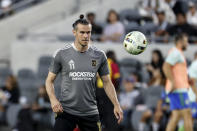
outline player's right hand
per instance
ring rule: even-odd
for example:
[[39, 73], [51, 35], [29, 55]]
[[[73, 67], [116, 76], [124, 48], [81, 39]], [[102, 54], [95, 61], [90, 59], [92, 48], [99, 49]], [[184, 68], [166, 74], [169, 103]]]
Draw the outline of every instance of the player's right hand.
[[56, 99], [57, 100], [52, 100], [51, 103], [51, 105], [53, 112], [58, 113], [62, 113], [63, 112], [63, 108], [60, 102]]

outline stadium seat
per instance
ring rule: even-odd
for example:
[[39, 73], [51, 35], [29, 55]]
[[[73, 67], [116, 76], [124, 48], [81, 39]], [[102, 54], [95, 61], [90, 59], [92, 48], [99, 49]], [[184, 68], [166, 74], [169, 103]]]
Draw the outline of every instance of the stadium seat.
[[35, 75], [33, 71], [29, 69], [24, 68], [24, 69], [19, 70], [17, 76], [19, 79], [35, 79]]
[[158, 100], [160, 99], [162, 90], [164, 87], [160, 86], [150, 86], [152, 87], [148, 87], [147, 91], [146, 89], [145, 100], [145, 104], [150, 108], [155, 108], [157, 105]]
[[9, 126], [13, 128], [15, 125], [16, 127], [17, 121], [17, 119], [19, 111], [22, 109], [22, 106], [18, 104], [10, 104], [7, 110], [6, 114], [6, 118]]
[[140, 31], [141, 31], [146, 35], [151, 35], [151, 33], [156, 31], [156, 25], [152, 22], [148, 22], [146, 23], [142, 26], [140, 26]]
[[[139, 127], [138, 129], [140, 121], [140, 120], [143, 113], [143, 111], [139, 111], [135, 110], [132, 114], [131, 118], [131, 122], [132, 126], [135, 131], [138, 131]], [[148, 127], [146, 126], [144, 131], [150, 131]]]
[[35, 102], [38, 92], [38, 88], [34, 85], [27, 84], [25, 85], [20, 86], [20, 95], [26, 98], [27, 99], [27, 103], [29, 104], [33, 104]]
[[141, 81], [147, 83], [149, 82], [150, 78], [150, 76], [146, 69], [143, 68], [140, 72], [139, 70], [139, 74], [141, 77]]
[[120, 66], [127, 67], [135, 67], [135, 68], [140, 70], [142, 67], [141, 62], [138, 60], [131, 58], [125, 58], [120, 61]]
[[4, 67], [0, 68], [0, 87], [4, 86], [5, 84], [6, 79], [10, 74], [11, 76], [12, 72], [10, 68], [5, 67], [3, 68]]
[[135, 59], [131, 58], [126, 58], [122, 59], [119, 63], [120, 67], [120, 72], [122, 77], [124, 78], [131, 74], [132, 73], [138, 73], [136, 74], [140, 77], [139, 78], [141, 82], [141, 77], [139, 72], [142, 70], [142, 63], [139, 61]]
[[24, 69], [26, 68], [19, 70], [17, 75], [19, 84], [20, 89], [21, 88], [28, 88], [30, 86], [36, 86], [36, 77], [33, 71], [29, 69]]
[[38, 90], [39, 85], [40, 86], [33, 71], [29, 69], [22, 69], [18, 71], [18, 79], [20, 91], [21, 96], [23, 96], [27, 98], [27, 102], [30, 104], [34, 102], [36, 98]]
[[52, 58], [51, 56], [43, 56], [39, 58], [39, 65], [42, 65], [40, 66], [44, 65], [49, 66], [51, 62]]
[[139, 26], [140, 27], [137, 22], [130, 22], [128, 23], [124, 23], [125, 28], [126, 30], [126, 34], [132, 31], [134, 31], [139, 30]]
[[125, 9], [121, 11], [120, 11], [119, 15], [120, 13], [120, 20], [122, 21], [126, 19], [126, 20], [131, 21], [135, 21], [141, 18], [141, 17], [138, 10], [136, 9]]
[[48, 73], [48, 69], [50, 65], [52, 58], [51, 56], [44, 56], [40, 57], [38, 65], [38, 70], [37, 74], [38, 78], [40, 84], [44, 84], [45, 83], [45, 79], [46, 79]]

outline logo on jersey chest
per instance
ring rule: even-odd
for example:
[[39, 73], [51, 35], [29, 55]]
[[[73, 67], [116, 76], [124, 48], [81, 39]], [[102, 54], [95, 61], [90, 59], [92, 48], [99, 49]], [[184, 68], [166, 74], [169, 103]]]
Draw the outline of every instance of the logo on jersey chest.
[[96, 60], [92, 60], [92, 66], [95, 67], [96, 67], [97, 63], [96, 64]]
[[71, 59], [68, 63], [70, 67], [70, 70], [74, 70], [75, 68], [75, 64], [73, 60]]

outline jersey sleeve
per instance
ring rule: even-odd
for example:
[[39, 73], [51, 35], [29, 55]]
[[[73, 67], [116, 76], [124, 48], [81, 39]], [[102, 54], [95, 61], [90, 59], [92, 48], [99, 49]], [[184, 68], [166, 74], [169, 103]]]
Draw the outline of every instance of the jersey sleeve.
[[189, 73], [188, 73], [190, 78], [194, 78], [197, 79], [197, 63], [192, 63], [192, 64], [189, 68]]
[[101, 64], [98, 70], [98, 72], [100, 76], [100, 77], [106, 75], [110, 74], [109, 73], [109, 71], [107, 59], [105, 54], [104, 51], [101, 59]]
[[61, 59], [60, 52], [58, 51], [56, 51], [53, 56], [53, 58], [50, 65], [49, 70], [51, 72], [55, 74], [58, 74], [60, 72], [61, 68]]
[[167, 57], [165, 61], [171, 65], [175, 65], [176, 63], [183, 62], [181, 60], [181, 56], [180, 52], [176, 51], [172, 51]]

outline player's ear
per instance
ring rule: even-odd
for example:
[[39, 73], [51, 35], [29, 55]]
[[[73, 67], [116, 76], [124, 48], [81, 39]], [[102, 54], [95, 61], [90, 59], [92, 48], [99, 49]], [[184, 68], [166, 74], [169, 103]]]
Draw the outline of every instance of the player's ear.
[[76, 36], [76, 29], [73, 29], [72, 31], [74, 36]]

